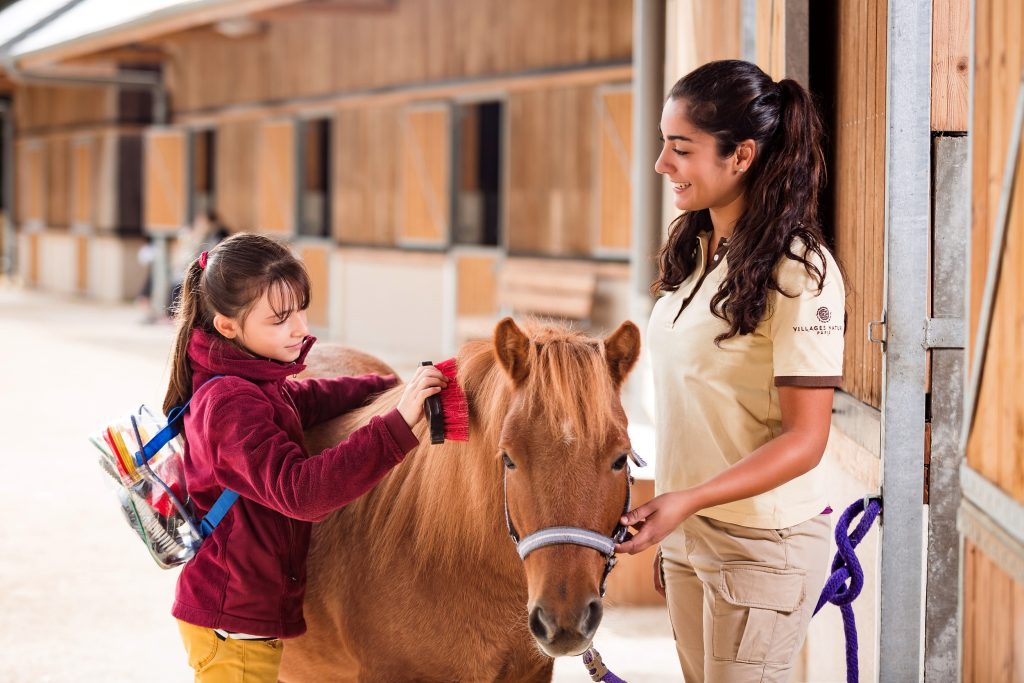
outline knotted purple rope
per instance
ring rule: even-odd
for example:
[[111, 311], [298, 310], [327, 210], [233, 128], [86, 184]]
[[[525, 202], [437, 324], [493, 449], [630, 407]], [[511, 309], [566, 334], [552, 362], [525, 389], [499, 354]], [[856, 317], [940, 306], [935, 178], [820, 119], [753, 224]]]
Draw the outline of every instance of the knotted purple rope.
[[[837, 550], [832, 566], [832, 573], [826, 582], [814, 611], [814, 615], [828, 602], [839, 606], [842, 614], [846, 643], [847, 683], [857, 683], [859, 677], [858, 654], [858, 640], [852, 603], [861, 592], [864, 582], [864, 574], [854, 550], [867, 533], [883, 506], [880, 497], [866, 497], [851, 504], [841, 515], [835, 530]], [[852, 519], [864, 513], [852, 534], [848, 534]]]
[[592, 647], [585, 651], [582, 656], [583, 662], [586, 667], [593, 681], [597, 682], [612, 683], [627, 683], [625, 681], [609, 671], [603, 663], [601, 656], [597, 650]]

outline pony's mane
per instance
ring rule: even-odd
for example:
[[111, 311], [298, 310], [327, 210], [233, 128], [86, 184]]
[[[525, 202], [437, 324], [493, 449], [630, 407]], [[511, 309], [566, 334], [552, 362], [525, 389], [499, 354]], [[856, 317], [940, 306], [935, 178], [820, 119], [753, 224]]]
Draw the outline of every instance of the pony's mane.
[[[504, 514], [502, 510], [502, 464], [497, 450], [503, 418], [509, 411], [513, 388], [511, 379], [496, 358], [492, 341], [475, 341], [464, 344], [457, 355], [458, 379], [467, 397], [470, 411], [470, 441], [430, 446], [425, 420], [414, 429], [421, 444], [370, 493], [349, 505], [341, 514], [357, 516], [354, 523], [366, 545], [358, 551], [370, 553], [381, 572], [396, 555], [413, 553], [435, 563], [448, 564], [470, 557], [485, 563], [516, 561], [511, 542], [508, 557], [495, 558], [490, 542], [496, 530], [504, 534]], [[544, 422], [547, 429], [571, 439], [585, 432], [603, 434], [609, 429], [617, 396], [604, 355], [603, 343], [575, 331], [529, 320], [520, 326], [529, 339], [529, 373], [518, 393], [531, 420]], [[397, 406], [403, 389], [398, 386], [344, 419], [345, 434]], [[331, 545], [344, 542], [331, 534], [322, 540]], [[325, 551], [353, 552], [339, 547]]]

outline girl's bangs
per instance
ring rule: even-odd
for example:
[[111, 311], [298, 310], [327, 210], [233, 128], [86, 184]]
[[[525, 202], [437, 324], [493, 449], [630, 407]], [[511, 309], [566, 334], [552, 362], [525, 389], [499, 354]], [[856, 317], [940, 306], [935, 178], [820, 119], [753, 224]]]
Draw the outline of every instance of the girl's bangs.
[[275, 315], [283, 320], [294, 311], [306, 310], [310, 302], [310, 289], [308, 279], [300, 277], [275, 280], [269, 287], [267, 291], [269, 304]]

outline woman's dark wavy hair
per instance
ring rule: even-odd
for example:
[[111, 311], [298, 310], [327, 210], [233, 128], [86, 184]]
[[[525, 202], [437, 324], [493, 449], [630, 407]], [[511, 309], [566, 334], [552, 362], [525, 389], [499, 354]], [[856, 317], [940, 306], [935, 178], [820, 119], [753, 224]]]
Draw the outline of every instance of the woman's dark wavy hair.
[[213, 324], [214, 316], [218, 313], [243, 322], [266, 291], [271, 293], [270, 303], [276, 313], [283, 318], [294, 310], [305, 310], [309, 305], [311, 294], [310, 280], [303, 264], [295, 257], [287, 246], [268, 237], [256, 234], [238, 233], [221, 242], [208, 253], [205, 270], [197, 257], [186, 269], [180, 297], [174, 310], [178, 329], [171, 359], [170, 378], [163, 406], [165, 415], [174, 407], [184, 404], [192, 395], [192, 370], [188, 355], [189, 342], [194, 329], [201, 329], [210, 334], [219, 336]]
[[[727, 322], [730, 328], [716, 339], [716, 344], [735, 335], [752, 333], [765, 316], [770, 289], [790, 296], [780, 288], [773, 274], [781, 256], [803, 263], [809, 275], [816, 279], [820, 293], [825, 277], [824, 237], [818, 218], [819, 198], [825, 179], [821, 121], [809, 93], [798, 83], [788, 78], [776, 83], [756, 65], [741, 60], [726, 60], [707, 63], [680, 79], [669, 92], [669, 100], [684, 100], [690, 123], [716, 138], [719, 155], [730, 157], [742, 141], [753, 140], [758, 147], [753, 162], [745, 173], [746, 210], [737, 223], [729, 243], [728, 270], [723, 283], [711, 301], [712, 313]], [[651, 291], [675, 291], [698, 265], [697, 235], [713, 230], [708, 208], [684, 213], [671, 223], [669, 237], [659, 254], [659, 276]]]

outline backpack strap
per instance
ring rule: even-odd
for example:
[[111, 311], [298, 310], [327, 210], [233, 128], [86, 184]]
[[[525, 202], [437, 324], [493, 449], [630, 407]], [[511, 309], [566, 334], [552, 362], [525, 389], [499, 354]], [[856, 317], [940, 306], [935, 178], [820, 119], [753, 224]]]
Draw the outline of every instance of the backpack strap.
[[[215, 375], [202, 384], [183, 405], [172, 408], [167, 415], [167, 425], [143, 446], [142, 450], [135, 454], [136, 463], [141, 466], [147, 462], [172, 439], [180, 433], [183, 425], [183, 418], [196, 392], [211, 382], [224, 376]], [[229, 489], [224, 489], [207, 514], [199, 523], [199, 530], [203, 538], [208, 537], [219, 524], [238, 498], [240, 494]]]

